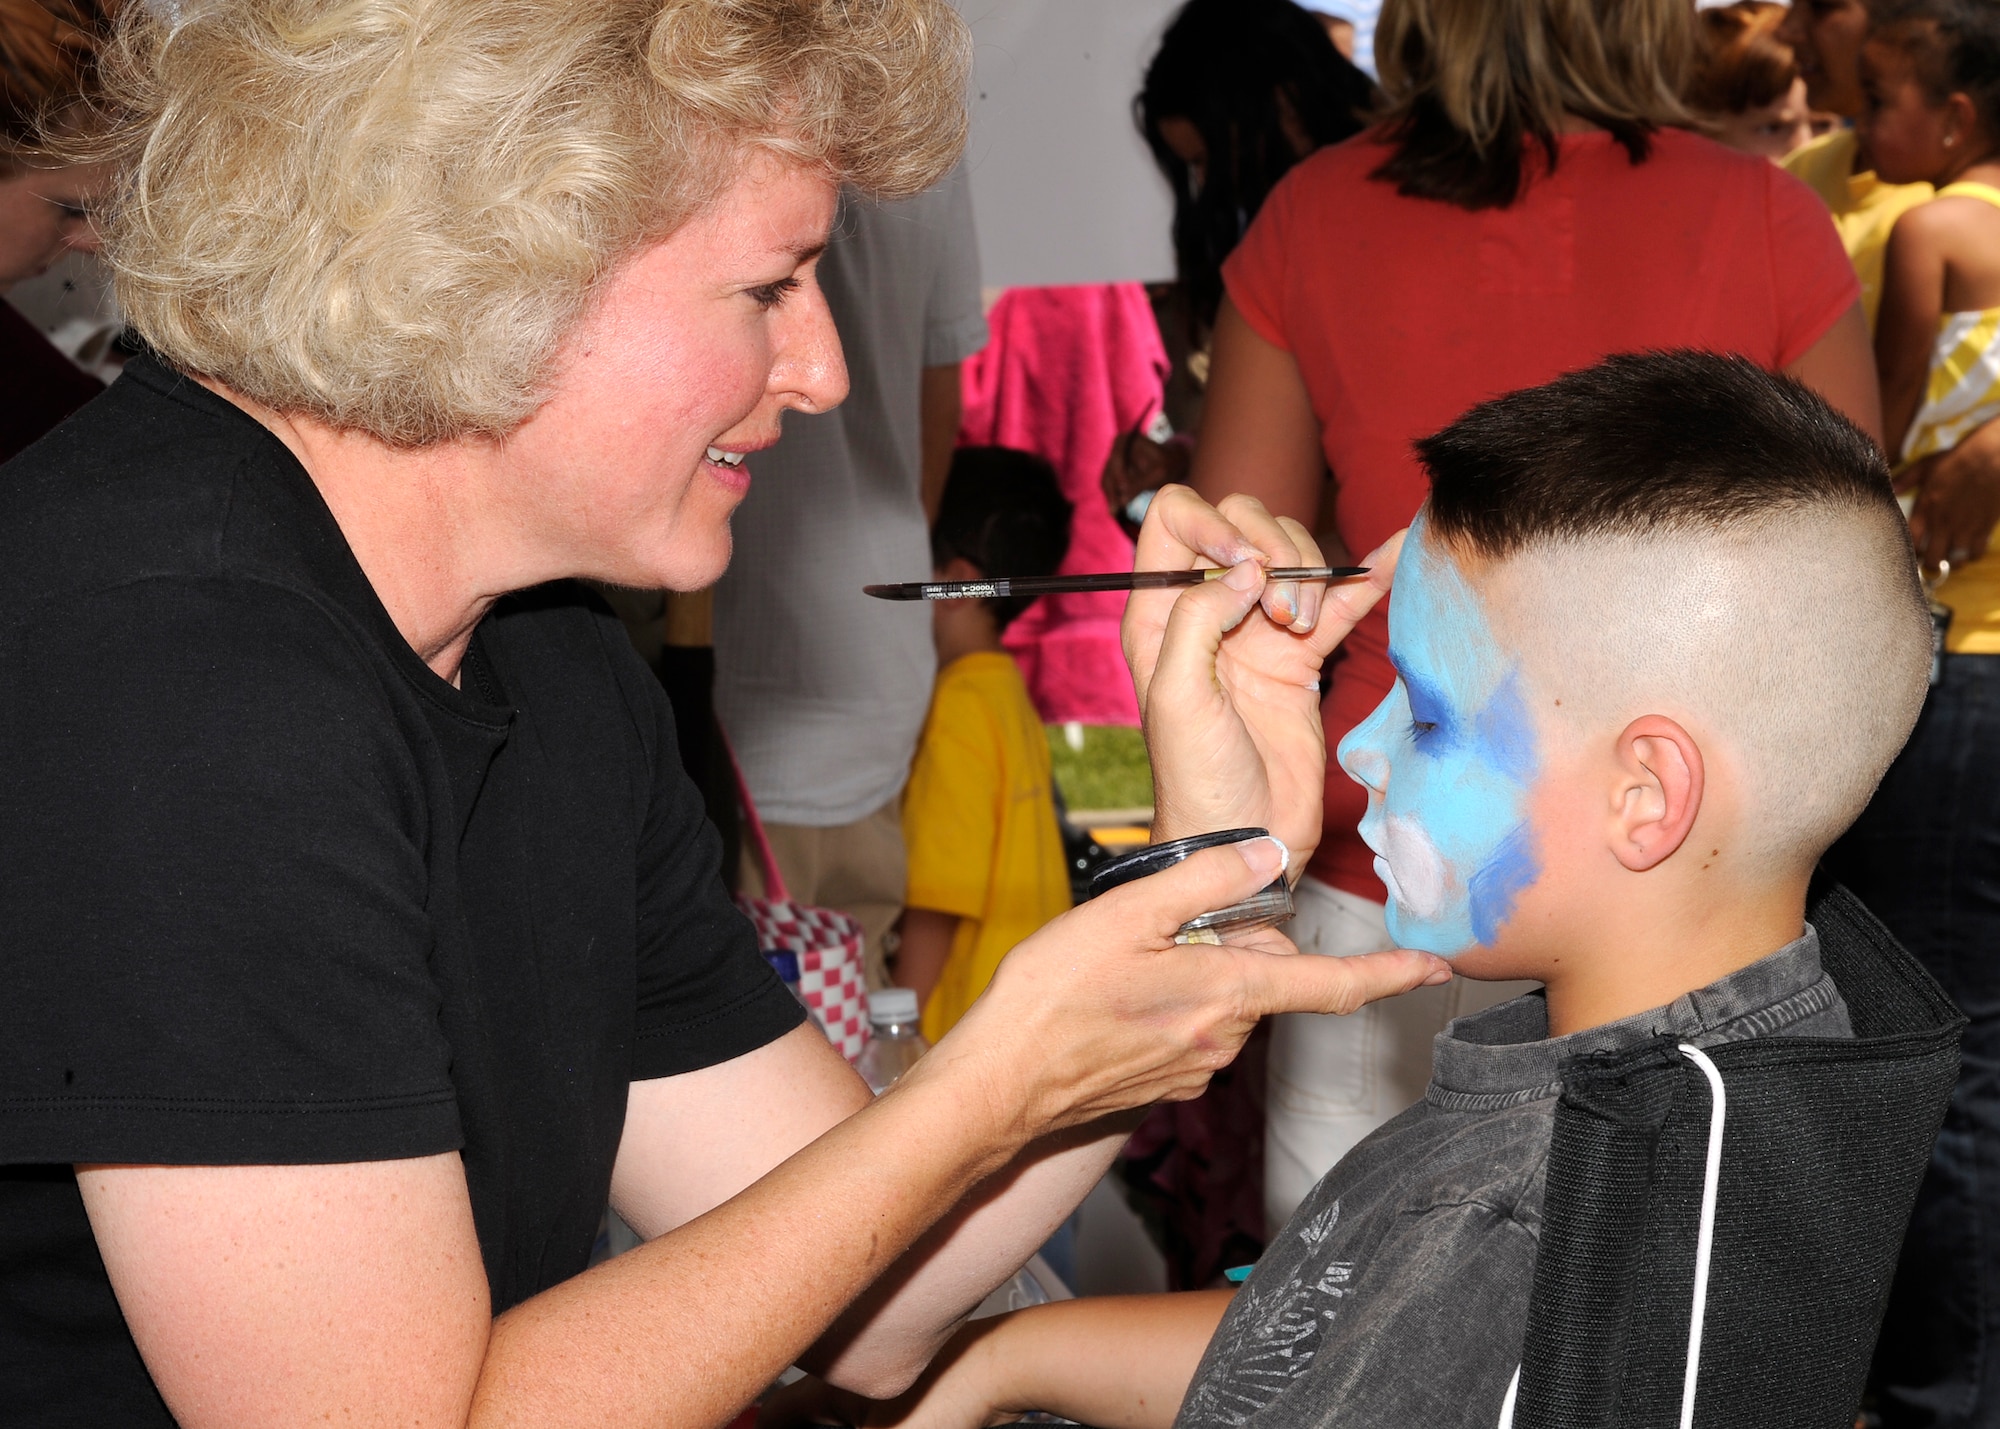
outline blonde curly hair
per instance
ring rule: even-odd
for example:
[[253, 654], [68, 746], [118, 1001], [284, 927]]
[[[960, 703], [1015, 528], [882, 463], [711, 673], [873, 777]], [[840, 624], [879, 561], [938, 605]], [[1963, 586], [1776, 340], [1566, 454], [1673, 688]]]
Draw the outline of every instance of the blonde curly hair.
[[98, 218], [122, 307], [136, 331], [168, 360], [267, 405], [407, 446], [512, 429], [534, 411], [551, 357], [605, 275], [645, 243], [666, 235], [713, 200], [757, 149], [822, 169], [833, 179], [882, 198], [914, 194], [940, 179], [964, 146], [968, 32], [946, 0], [151, 0], [127, 5], [103, 58], [104, 121], [75, 152], [116, 161], [119, 177]]

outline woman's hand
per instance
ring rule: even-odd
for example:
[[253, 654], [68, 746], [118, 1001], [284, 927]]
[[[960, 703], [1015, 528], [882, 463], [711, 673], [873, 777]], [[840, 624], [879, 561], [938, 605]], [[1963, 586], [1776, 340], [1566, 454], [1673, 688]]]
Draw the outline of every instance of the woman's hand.
[[1190, 1100], [1233, 1058], [1261, 1016], [1282, 1011], [1351, 1012], [1367, 1002], [1450, 976], [1448, 964], [1427, 954], [1401, 951], [1346, 958], [1304, 958], [1276, 929], [1260, 930], [1234, 945], [1175, 944], [1177, 928], [1198, 914], [1227, 906], [1267, 885], [1282, 869], [1280, 849], [1263, 839], [1202, 852], [1171, 869], [1117, 888], [1059, 917], [1008, 953], [989, 987], [958, 1025], [885, 1096], [938, 1077], [955, 1078], [957, 1103], [1015, 1128], [1015, 1135], [1030, 1139], [1162, 1100]]
[[1237, 827], [1265, 826], [1293, 852], [1293, 871], [1301, 870], [1319, 840], [1327, 751], [1319, 711], [1321, 666], [1336, 645], [1390, 588], [1401, 535], [1362, 559], [1369, 576], [1332, 583], [1271, 583], [1262, 578], [1264, 568], [1322, 564], [1320, 549], [1302, 524], [1272, 516], [1255, 499], [1232, 495], [1213, 508], [1186, 488], [1169, 486], [1156, 498], [1139, 537], [1137, 569], [1231, 568], [1229, 576], [1183, 591], [1133, 592], [1121, 630], [1126, 656], [1133, 672], [1156, 783], [1156, 840]]

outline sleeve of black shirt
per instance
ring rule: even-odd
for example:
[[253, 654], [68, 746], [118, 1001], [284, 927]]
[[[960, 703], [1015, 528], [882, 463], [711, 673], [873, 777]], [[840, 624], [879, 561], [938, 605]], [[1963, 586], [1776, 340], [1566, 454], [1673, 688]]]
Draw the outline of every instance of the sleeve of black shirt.
[[721, 875], [721, 838], [707, 817], [699, 790], [681, 766], [671, 704], [659, 683], [633, 653], [623, 632], [608, 615], [598, 621], [637, 717], [649, 759], [651, 779], [639, 839], [638, 898], [638, 999], [633, 1080], [670, 1076], [723, 1062], [768, 1044], [804, 1022], [804, 1011], [761, 957], [751, 926], [729, 895]]
[[422, 800], [380, 687], [339, 626], [308, 598], [260, 581], [178, 577], [135, 580], [23, 615], [0, 636], [0, 985], [0, 1162], [302, 1163], [428, 1155], [459, 1146], [461, 1137], [428, 957]]

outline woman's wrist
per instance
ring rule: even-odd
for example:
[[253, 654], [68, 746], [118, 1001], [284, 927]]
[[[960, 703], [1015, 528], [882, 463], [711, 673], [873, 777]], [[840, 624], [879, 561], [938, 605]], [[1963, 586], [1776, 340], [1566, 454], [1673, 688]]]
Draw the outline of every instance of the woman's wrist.
[[[939, 1147], [949, 1145], [983, 1177], [1010, 1162], [1045, 1130], [1039, 1123], [1034, 1081], [1025, 1067], [1008, 1074], [1013, 1059], [1005, 1055], [1009, 1049], [978, 1045], [976, 1039], [955, 1031], [922, 1058], [877, 1100], [920, 1109], [916, 1115], [934, 1129]], [[960, 1023], [968, 1034], [977, 1028]]]

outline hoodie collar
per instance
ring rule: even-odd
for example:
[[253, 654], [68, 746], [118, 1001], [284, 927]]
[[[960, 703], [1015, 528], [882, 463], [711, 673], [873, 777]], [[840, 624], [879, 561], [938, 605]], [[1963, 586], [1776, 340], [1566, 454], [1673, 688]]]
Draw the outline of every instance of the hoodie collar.
[[1821, 966], [1819, 935], [1808, 923], [1802, 936], [1769, 955], [1667, 1005], [1559, 1038], [1549, 1039], [1545, 995], [1539, 991], [1452, 1021], [1435, 1040], [1433, 1075], [1425, 1100], [1449, 1110], [1489, 1110], [1554, 1096], [1560, 1091], [1560, 1062], [1585, 1054], [1622, 1051], [1667, 1035], [1701, 1046], [1776, 1034], [1842, 1004], [1839, 993]]

